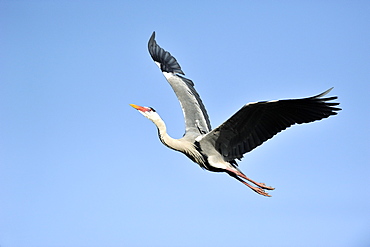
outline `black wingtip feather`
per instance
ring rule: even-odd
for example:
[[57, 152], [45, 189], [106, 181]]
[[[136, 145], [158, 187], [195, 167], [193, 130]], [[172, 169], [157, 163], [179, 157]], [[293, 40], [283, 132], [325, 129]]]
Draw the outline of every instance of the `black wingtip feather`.
[[341, 108], [336, 107], [339, 103], [330, 101], [336, 100], [338, 96], [331, 96], [322, 98], [332, 90], [331, 88], [315, 96], [298, 99], [291, 99], [275, 101], [266, 101], [255, 103], [251, 103], [244, 106], [230, 118], [213, 131], [218, 137], [215, 144], [217, 149], [226, 161], [243, 158], [243, 154], [252, 150], [278, 133], [286, 129], [295, 124], [309, 123], [329, 117], [333, 115], [337, 115]]
[[155, 32], [153, 32], [148, 42], [148, 49], [151, 56], [154, 61], [159, 63], [161, 71], [164, 72], [179, 74], [185, 75], [176, 59], [167, 51], [166, 51], [158, 45], [155, 39]]

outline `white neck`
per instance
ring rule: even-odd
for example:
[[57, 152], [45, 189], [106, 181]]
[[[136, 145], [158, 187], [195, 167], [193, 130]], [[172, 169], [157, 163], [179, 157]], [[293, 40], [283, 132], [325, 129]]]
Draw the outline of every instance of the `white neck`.
[[195, 147], [193, 143], [185, 140], [183, 139], [175, 139], [169, 136], [166, 130], [166, 126], [163, 120], [159, 117], [155, 119], [151, 119], [152, 122], [157, 126], [158, 130], [158, 134], [160, 139], [163, 144], [172, 149], [178, 151], [182, 152], [195, 162], [201, 165], [205, 163], [203, 157]]
[[171, 137], [168, 135], [166, 126], [164, 122], [161, 118], [156, 118], [158, 119], [151, 119], [153, 123], [157, 126], [158, 131], [158, 135], [162, 143], [168, 147], [177, 151], [183, 151], [183, 148], [181, 148], [181, 142], [177, 139], [175, 139]]

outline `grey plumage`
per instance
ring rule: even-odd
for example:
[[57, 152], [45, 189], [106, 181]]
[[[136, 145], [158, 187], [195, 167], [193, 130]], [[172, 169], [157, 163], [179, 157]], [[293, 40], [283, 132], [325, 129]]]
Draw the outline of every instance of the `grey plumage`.
[[[175, 150], [182, 152], [205, 169], [216, 172], [225, 172], [261, 195], [270, 196], [265, 190], [275, 189], [262, 183], [258, 183], [248, 178], [239, 169], [235, 160], [243, 158], [244, 154], [252, 150], [283, 130], [295, 124], [307, 123], [323, 119], [335, 114], [342, 109], [335, 107], [340, 103], [333, 102], [337, 97], [323, 97], [332, 90], [332, 88], [318, 95], [306, 98], [256, 102], [247, 104], [219, 126], [212, 130], [207, 112], [191, 80], [184, 77], [184, 73], [176, 59], [168, 52], [161, 48], [155, 40], [154, 31], [148, 43], [148, 49], [152, 58], [159, 67], [176, 94], [184, 113], [185, 125], [185, 133], [182, 139], [173, 139], [167, 133], [165, 123], [152, 108], [131, 105], [157, 126], [160, 139], [165, 145]], [[257, 186], [252, 186], [248, 182], [252, 183]]]
[[184, 115], [186, 128], [185, 135], [190, 135], [200, 129], [204, 133], [210, 132], [211, 128], [209, 118], [204, 105], [198, 94], [194, 88], [194, 83], [190, 80], [180, 75], [185, 75], [177, 61], [171, 54], [160, 47], [155, 40], [155, 33], [154, 31], [148, 43], [148, 49], [152, 58], [159, 67], [173, 89], [181, 105]]

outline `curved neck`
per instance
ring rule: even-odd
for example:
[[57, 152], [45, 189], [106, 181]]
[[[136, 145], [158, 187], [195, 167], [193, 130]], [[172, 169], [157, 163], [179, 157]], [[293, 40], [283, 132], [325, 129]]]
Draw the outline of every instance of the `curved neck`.
[[180, 145], [179, 140], [173, 138], [168, 135], [166, 126], [163, 120], [159, 118], [151, 121], [156, 125], [156, 126], [158, 130], [158, 135], [162, 143], [168, 147], [175, 150], [180, 151], [184, 151], [180, 148], [179, 143]]
[[195, 162], [202, 166], [204, 166], [204, 159], [202, 155], [196, 148], [192, 142], [187, 141], [183, 139], [175, 139], [171, 137], [167, 134], [165, 122], [160, 118], [155, 118], [157, 119], [151, 119], [153, 123], [157, 126], [158, 130], [158, 134], [160, 139], [163, 144], [172, 149], [178, 151], [182, 152]]

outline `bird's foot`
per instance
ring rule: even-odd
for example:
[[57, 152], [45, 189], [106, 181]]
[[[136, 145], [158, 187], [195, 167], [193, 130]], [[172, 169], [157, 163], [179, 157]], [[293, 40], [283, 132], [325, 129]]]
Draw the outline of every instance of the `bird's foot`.
[[259, 183], [254, 181], [246, 176], [246, 175], [239, 171], [237, 171], [234, 173], [238, 176], [239, 176], [248, 181], [263, 189], [270, 190], [274, 190], [275, 188], [268, 186], [267, 185], [263, 183]]
[[[244, 174], [240, 171], [236, 169], [229, 169], [227, 170], [229, 174], [229, 175], [233, 177], [241, 182], [257, 193], [264, 196], [271, 197], [265, 190], [274, 190], [275, 188], [268, 186], [267, 186], [263, 183], [259, 183], [254, 181], [249, 178]], [[256, 185], [258, 187], [253, 186], [247, 182], [243, 180], [244, 179]]]
[[269, 190], [274, 190], [275, 188], [268, 186], [265, 185], [265, 183], [255, 183], [256, 185], [264, 189]]
[[271, 197], [271, 195], [269, 195], [266, 191], [265, 193], [264, 189], [257, 187], [250, 186], [250, 188], [256, 192], [257, 193], [264, 196]]

